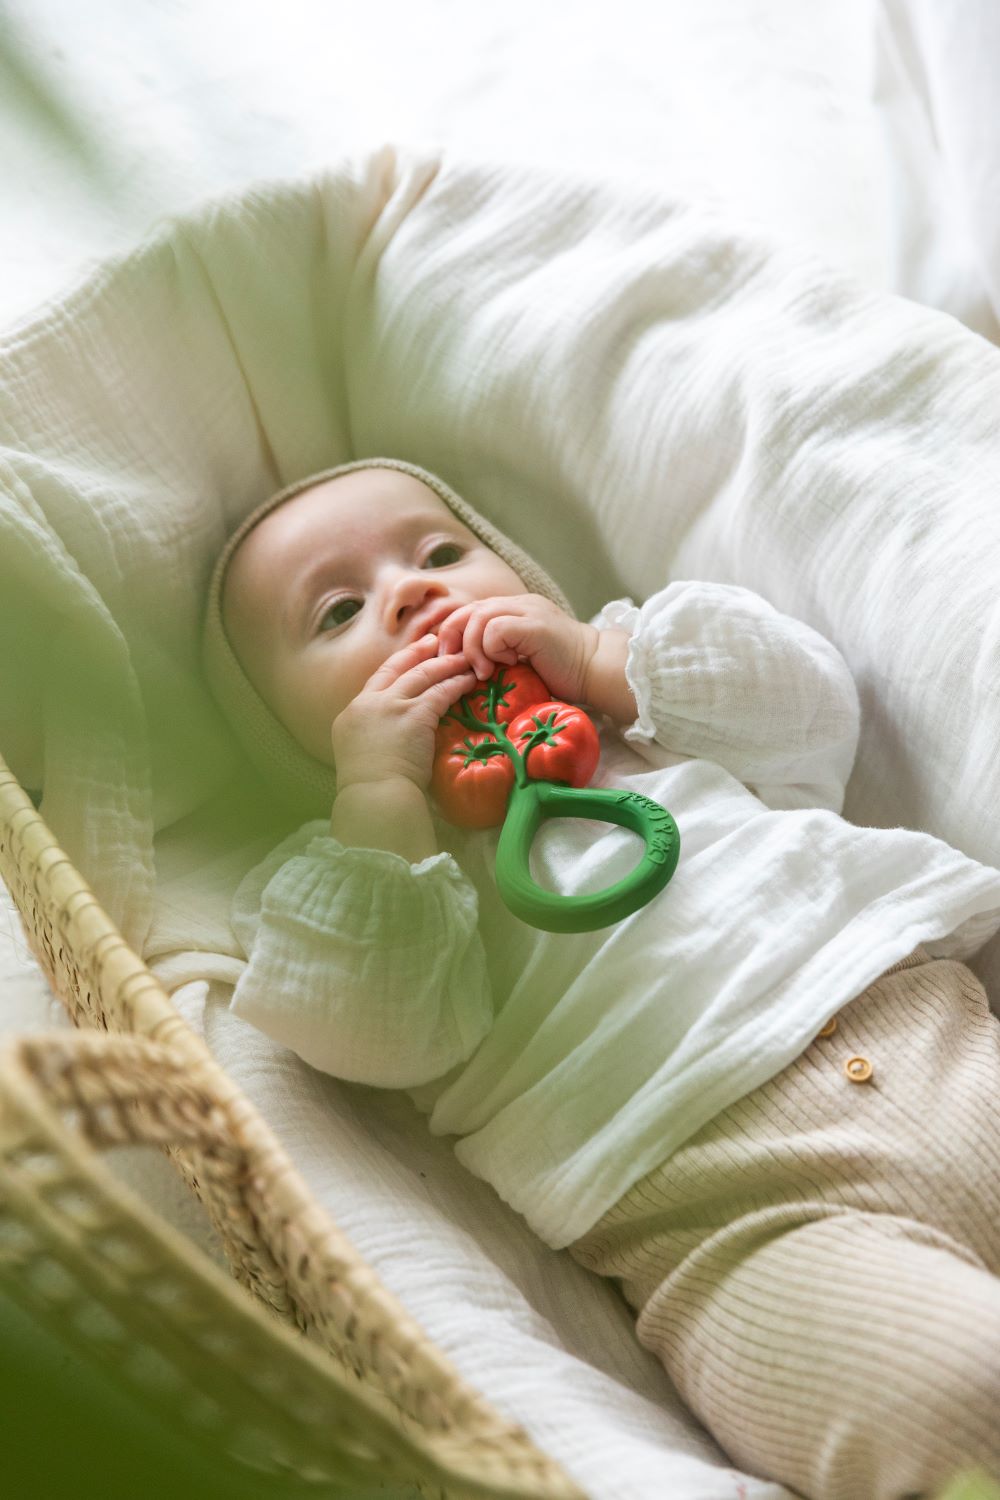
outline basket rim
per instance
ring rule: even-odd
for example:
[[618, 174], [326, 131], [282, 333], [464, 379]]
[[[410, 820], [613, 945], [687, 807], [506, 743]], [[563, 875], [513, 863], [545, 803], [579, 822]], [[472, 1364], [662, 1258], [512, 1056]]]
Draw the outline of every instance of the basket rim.
[[[173, 1004], [168, 993], [124, 939], [0, 755], [0, 876], [8, 885], [33, 954], [77, 1028], [99, 1028], [110, 1034], [91, 1038], [95, 1060], [112, 1056], [116, 1037], [139, 1037], [175, 1055], [218, 1113], [245, 1168], [238, 1180], [246, 1263], [233, 1274], [290, 1327], [283, 1329], [293, 1348], [311, 1340], [327, 1346], [305, 1356], [311, 1370], [331, 1381], [339, 1352], [330, 1342], [329, 1324], [339, 1322], [328, 1303], [331, 1285], [349, 1294], [351, 1311], [339, 1334], [358, 1355], [377, 1412], [389, 1412], [417, 1455], [437, 1471], [437, 1482], [452, 1480], [471, 1494], [583, 1500], [582, 1492], [519, 1424], [503, 1416], [467, 1380], [370, 1267], [313, 1193], [263, 1116]], [[89, 1146], [83, 1149], [56, 1111], [49, 1109], [48, 1130], [81, 1175], [121, 1213], [151, 1230], [167, 1223], [134, 1194], [129, 1194]], [[173, 1231], [159, 1238], [164, 1248], [201, 1287], [216, 1295], [221, 1284], [252, 1321], [275, 1322], [234, 1286], [205, 1252]], [[426, 1413], [412, 1410], [368, 1351], [393, 1360], [445, 1421], [426, 1426]], [[0, 1048], [0, 1091], [25, 1064], [25, 1047]], [[235, 1238], [223, 1237], [232, 1267]], [[167, 1148], [176, 1166], [186, 1148]], [[69, 1031], [46, 1034], [64, 1043]], [[260, 1243], [245, 1245], [244, 1236], [256, 1234]], [[32, 1087], [43, 1090], [35, 1070]]]

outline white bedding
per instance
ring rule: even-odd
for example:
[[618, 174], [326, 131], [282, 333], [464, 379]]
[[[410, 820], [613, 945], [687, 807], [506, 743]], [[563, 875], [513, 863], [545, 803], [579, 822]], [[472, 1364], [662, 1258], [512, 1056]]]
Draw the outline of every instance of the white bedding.
[[[517, 178], [452, 168], [427, 196], [427, 156], [404, 157], [401, 186], [379, 224], [378, 339], [359, 338], [348, 390], [314, 403], [318, 368], [301, 369], [313, 321], [294, 277], [314, 272], [325, 243], [302, 198], [270, 192], [173, 238], [154, 264], [23, 321], [4, 346], [0, 429], [17, 510], [57, 533], [83, 494], [100, 520], [74, 550], [124, 631], [138, 676], [187, 691], [131, 628], [137, 621], [109, 535], [135, 522], [139, 557], [188, 537], [178, 572], [149, 598], [167, 667], [192, 660], [196, 571], [223, 530], [281, 480], [357, 452], [404, 451], [523, 523], [526, 543], [549, 563], [570, 515], [581, 540], [571, 591], [579, 610], [618, 594], [646, 595], [669, 557], [676, 575], [738, 580], [814, 624], [845, 650], [861, 688], [865, 728], [847, 816], [926, 828], [986, 862], [1000, 862], [996, 741], [997, 634], [989, 626], [1000, 545], [995, 509], [1000, 381], [992, 353], [945, 319], [832, 284], [792, 257], [782, 299], [773, 281], [721, 321], [690, 301], [700, 277], [725, 278], [756, 252], [727, 212], [687, 241], [618, 213], [616, 190], [570, 205], [547, 193], [487, 201]], [[6, 109], [5, 208], [25, 232], [0, 250], [2, 312], [21, 319], [93, 256], [128, 244], [155, 214], [266, 172], [282, 176], [393, 136], [649, 177], [684, 192], [711, 190], [879, 288], [892, 283], [879, 113], [867, 93], [868, 4], [712, 3], [682, 32], [682, 5], [615, 7], [622, 30], [614, 69], [596, 5], [575, 9], [575, 28], [537, 8], [405, 10], [385, 3], [338, 12], [336, 41], [362, 60], [331, 93], [327, 54], [303, 43], [328, 7], [284, 9], [280, 35], [258, 10], [229, 7], [93, 5], [80, 15], [64, 0], [10, 10], [56, 88], [129, 191], [107, 206], [85, 196], [68, 152]], [[596, 1497], [774, 1497], [788, 1492], [730, 1471], [713, 1443], [677, 1405], [660, 1366], [636, 1344], [625, 1304], [563, 1254], [550, 1251], [422, 1130], [408, 1101], [326, 1080], [229, 1016], [225, 993], [240, 957], [220, 936], [233, 872], [259, 855], [253, 845], [187, 878], [195, 853], [182, 837], [158, 852], [158, 904], [151, 910], [153, 863], [140, 837], [127, 881], [105, 879], [102, 897], [272, 1124], [323, 1201], [396, 1292], [475, 1383], [527, 1428]], [[204, 777], [157, 778], [148, 802], [96, 801], [97, 835], [76, 822], [80, 769], [50, 750], [53, 821], [95, 882], [109, 827], [131, 836], [191, 811], [227, 763], [202, 704], [183, 696], [195, 725], [181, 759]], [[39, 732], [8, 653], [0, 673], [0, 748], [29, 786], [39, 782]], [[8, 1030], [51, 1025], [57, 1015], [16, 935], [0, 968]], [[122, 1175], [216, 1253], [165, 1161], [116, 1157]], [[248, 235], [270, 234], [273, 303], [244, 319]], [[539, 357], [535, 404], [493, 360], [497, 328]], [[52, 558], [51, 598], [92, 613], [93, 596]], [[151, 527], [168, 493], [191, 506], [195, 532]], [[723, 357], [732, 339], [729, 383], [704, 388], [707, 351]], [[879, 548], [883, 577], [860, 598], [853, 581]], [[1000, 952], [985, 950], [973, 966], [998, 992]], [[677, 281], [679, 243], [699, 248], [689, 283]], [[374, 399], [387, 370], [397, 383], [391, 416]], [[691, 375], [682, 388], [654, 382], [679, 359]], [[646, 529], [639, 551], [607, 510]], [[470, 237], [452, 232], [473, 201], [480, 216]], [[406, 1252], [416, 1224], [429, 1253], [418, 1262]], [[444, 321], [406, 321], [418, 303]], [[354, 290], [371, 287], [372, 253]], [[327, 191], [325, 226], [338, 216]]]
[[[374, 150], [386, 141], [604, 173], [618, 180], [638, 174], [662, 190], [698, 196], [713, 193], [876, 286], [887, 285], [891, 236], [880, 114], [871, 93], [874, 0], [620, 0], [576, 0], [571, 9], [521, 0], [494, 6], [406, 0], [299, 0], [277, 7], [264, 0], [23, 0], [6, 0], [0, 30], [19, 64], [18, 77], [5, 76], [0, 50], [0, 130], [5, 218], [17, 233], [0, 235], [0, 326], [62, 288], [94, 257], [128, 248], [158, 217], [251, 180], [316, 170], [346, 151]], [[59, 114], [39, 120], [27, 103], [38, 89]]]
[[882, 128], [890, 239], [889, 283], [895, 291], [951, 313], [994, 342], [1000, 341], [1000, 132], [996, 124], [996, 93], [1000, 67], [1000, 8], [991, 0], [879, 0], [875, 38], [874, 92]]

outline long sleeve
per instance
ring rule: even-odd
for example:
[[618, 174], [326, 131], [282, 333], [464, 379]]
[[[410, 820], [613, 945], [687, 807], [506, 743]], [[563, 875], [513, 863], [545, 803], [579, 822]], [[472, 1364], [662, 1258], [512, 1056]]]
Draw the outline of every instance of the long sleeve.
[[449, 852], [441, 852], [414, 865], [392, 851], [346, 848], [318, 821], [306, 824], [245, 876], [232, 899], [231, 926], [249, 960], [235, 987], [230, 1009], [319, 1069], [343, 1079], [381, 1087], [405, 1088], [433, 1081], [472, 1055], [493, 1022], [492, 997], [478, 921], [478, 895]]
[[612, 601], [590, 622], [600, 629], [618, 627], [630, 632], [625, 675], [636, 699], [638, 719], [620, 733], [638, 747], [653, 740], [672, 753], [714, 760], [774, 810], [821, 807], [840, 813], [860, 734], [860, 703], [854, 679], [843, 656], [829, 640], [805, 623], [782, 613], [757, 593], [740, 586], [701, 581], [673, 581], [638, 608], [629, 598]]

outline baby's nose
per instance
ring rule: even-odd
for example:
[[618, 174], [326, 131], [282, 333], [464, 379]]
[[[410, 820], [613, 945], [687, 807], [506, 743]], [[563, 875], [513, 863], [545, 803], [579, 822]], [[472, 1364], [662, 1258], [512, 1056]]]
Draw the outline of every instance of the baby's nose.
[[418, 615], [434, 605], [435, 600], [441, 593], [440, 586], [430, 581], [425, 573], [420, 576], [407, 578], [400, 582], [395, 596], [393, 622], [397, 630], [404, 629]]

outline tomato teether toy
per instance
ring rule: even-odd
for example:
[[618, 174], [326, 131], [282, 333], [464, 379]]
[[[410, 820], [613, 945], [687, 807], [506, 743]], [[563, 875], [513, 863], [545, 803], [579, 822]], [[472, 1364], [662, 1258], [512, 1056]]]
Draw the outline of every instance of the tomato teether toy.
[[[458, 826], [484, 828], [503, 825], [497, 849], [497, 886], [506, 904], [521, 920], [545, 930], [565, 932], [593, 930], [623, 919], [658, 894], [671, 879], [679, 859], [680, 834], [669, 811], [640, 793], [618, 789], [585, 789], [599, 761], [599, 736], [585, 710], [552, 698], [545, 683], [527, 664], [500, 667], [474, 693], [462, 697], [439, 723], [430, 790], [444, 819]], [[628, 876], [600, 892], [570, 897], [543, 889], [530, 877], [529, 850], [541, 821], [561, 815], [615, 822], [640, 834], [645, 843], [644, 856]]]

